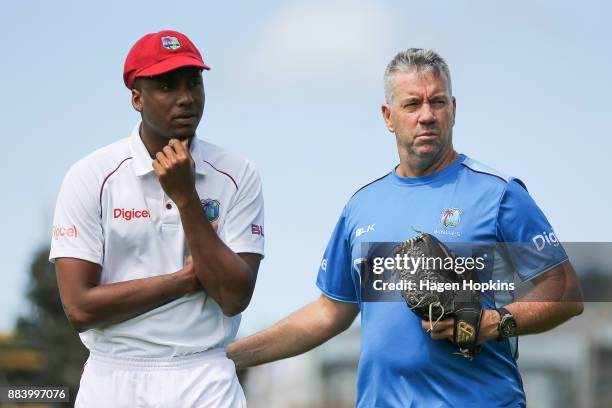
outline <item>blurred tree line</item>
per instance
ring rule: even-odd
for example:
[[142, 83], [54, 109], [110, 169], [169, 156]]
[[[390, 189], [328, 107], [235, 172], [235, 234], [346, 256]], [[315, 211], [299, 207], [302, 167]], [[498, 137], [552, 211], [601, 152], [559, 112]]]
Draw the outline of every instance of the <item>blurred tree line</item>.
[[27, 356], [28, 352], [43, 357], [30, 359], [34, 364], [25, 364], [21, 367], [14, 367], [10, 370], [4, 369], [4, 381], [11, 385], [36, 386], [57, 386], [70, 387], [70, 398], [72, 407], [77, 392], [82, 368], [88, 356], [88, 351], [82, 344], [77, 333], [69, 324], [62, 307], [58, 289], [54, 265], [48, 261], [49, 247], [43, 247], [36, 252], [30, 267], [30, 279], [26, 295], [30, 305], [29, 309], [18, 319], [14, 332], [14, 339], [10, 348], [21, 350], [22, 356]]

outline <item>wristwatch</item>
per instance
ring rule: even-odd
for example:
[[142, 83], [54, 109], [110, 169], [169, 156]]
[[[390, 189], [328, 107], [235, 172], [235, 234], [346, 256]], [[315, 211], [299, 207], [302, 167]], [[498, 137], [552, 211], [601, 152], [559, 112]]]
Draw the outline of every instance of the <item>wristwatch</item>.
[[500, 314], [500, 321], [498, 324], [498, 329], [499, 335], [498, 340], [499, 340], [516, 336], [517, 329], [517, 325], [516, 321], [511, 313], [506, 309], [502, 307], [495, 310]]

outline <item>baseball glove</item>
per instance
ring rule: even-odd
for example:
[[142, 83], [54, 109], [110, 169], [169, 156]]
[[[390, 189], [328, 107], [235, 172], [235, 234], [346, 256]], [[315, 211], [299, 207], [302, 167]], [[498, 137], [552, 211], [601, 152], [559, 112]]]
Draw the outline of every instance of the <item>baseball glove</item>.
[[401, 293], [409, 308], [421, 318], [430, 322], [432, 329], [441, 319], [454, 318], [454, 343], [462, 356], [471, 359], [480, 351], [477, 342], [483, 309], [478, 292], [465, 289], [462, 282], [475, 279], [475, 271], [470, 270], [457, 274], [453, 268], [443, 268], [450, 264], [454, 268], [456, 256], [440, 241], [432, 235], [415, 230], [420, 234], [394, 247], [396, 256], [412, 258], [414, 261], [404, 265], [398, 270], [400, 278], [407, 283]]

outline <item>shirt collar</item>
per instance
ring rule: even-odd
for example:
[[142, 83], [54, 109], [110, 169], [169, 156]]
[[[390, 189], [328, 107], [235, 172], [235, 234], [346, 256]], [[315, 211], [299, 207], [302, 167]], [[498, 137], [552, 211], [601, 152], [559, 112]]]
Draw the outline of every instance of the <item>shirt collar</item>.
[[[130, 147], [133, 160], [133, 167], [137, 176], [141, 176], [154, 171], [152, 164], [152, 160], [140, 136], [140, 131], [141, 121], [138, 122], [133, 129], [130, 136]], [[203, 175], [206, 173], [204, 159], [202, 142], [195, 135], [190, 142], [190, 153], [195, 163], [195, 170], [197, 174]]]

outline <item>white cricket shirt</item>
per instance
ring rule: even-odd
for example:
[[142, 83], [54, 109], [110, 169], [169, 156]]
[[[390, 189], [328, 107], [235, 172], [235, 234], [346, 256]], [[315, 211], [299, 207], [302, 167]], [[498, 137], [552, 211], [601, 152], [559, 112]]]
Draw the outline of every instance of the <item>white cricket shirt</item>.
[[[62, 257], [78, 258], [102, 265], [100, 285], [172, 273], [181, 269], [189, 253], [178, 210], [163, 190], [152, 167], [152, 160], [139, 136], [140, 122], [129, 137], [98, 150], [74, 164], [64, 179], [56, 205], [49, 260]], [[161, 358], [185, 355], [225, 345], [235, 337], [240, 321], [240, 315], [233, 317], [224, 316], [218, 304], [203, 291], [198, 291], [120, 323], [88, 330], [80, 334], [81, 340], [90, 351], [122, 357]], [[210, 143], [194, 138], [190, 147], [196, 170], [196, 188], [209, 221], [218, 223], [218, 234], [221, 240], [236, 253], [246, 252], [264, 254], [263, 199], [259, 174], [250, 162]]]

